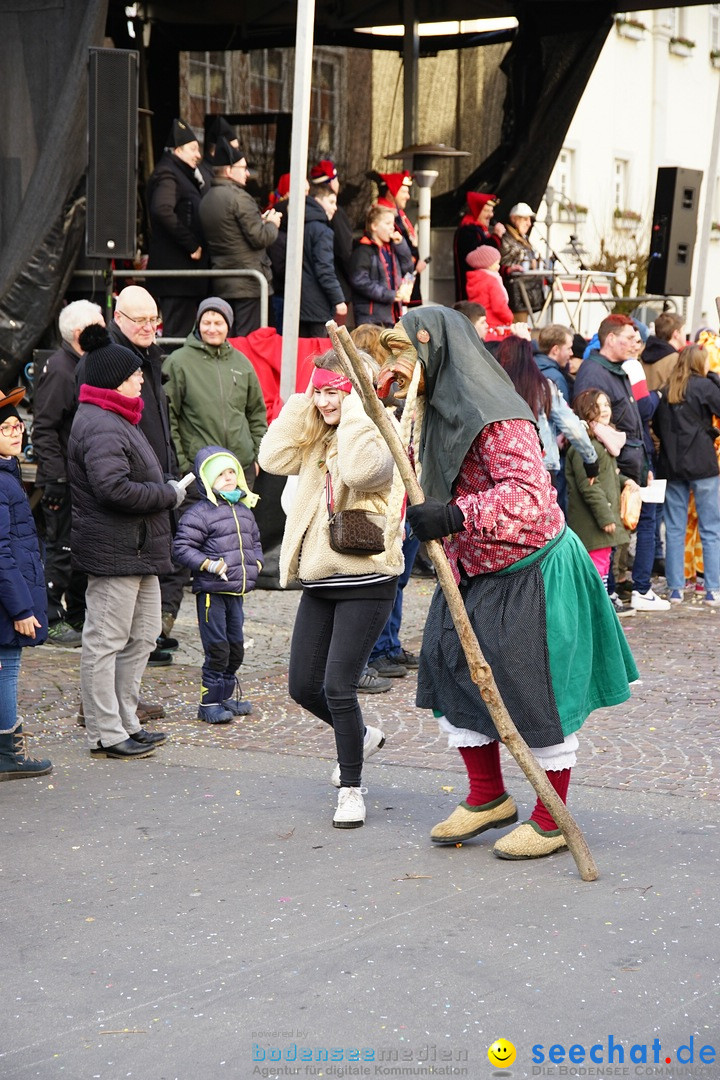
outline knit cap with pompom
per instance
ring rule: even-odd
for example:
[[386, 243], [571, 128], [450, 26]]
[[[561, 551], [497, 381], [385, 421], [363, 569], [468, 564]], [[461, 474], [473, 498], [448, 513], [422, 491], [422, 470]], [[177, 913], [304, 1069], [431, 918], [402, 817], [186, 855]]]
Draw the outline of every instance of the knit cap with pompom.
[[79, 344], [86, 354], [85, 381], [89, 385], [107, 389], [116, 389], [141, 367], [141, 358], [129, 349], [113, 342], [106, 328], [98, 324], [91, 324], [83, 330], [79, 336]]

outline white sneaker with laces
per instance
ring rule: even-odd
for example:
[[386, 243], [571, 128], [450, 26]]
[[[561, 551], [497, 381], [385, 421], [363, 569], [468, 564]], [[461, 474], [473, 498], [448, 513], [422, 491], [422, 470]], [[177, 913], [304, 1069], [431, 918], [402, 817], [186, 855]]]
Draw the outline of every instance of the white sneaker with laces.
[[339, 789], [337, 807], [333, 819], [333, 827], [347, 829], [360, 827], [365, 824], [366, 812], [363, 796], [367, 789], [356, 787], [345, 787]]
[[641, 593], [637, 591], [632, 591], [631, 601], [631, 605], [635, 610], [646, 611], [665, 611], [670, 609], [670, 602], [661, 598], [650, 589], [645, 593]]
[[[365, 761], [385, 745], [385, 736], [381, 729], [369, 726], [366, 726], [364, 741], [364, 746], [363, 757]], [[330, 782], [334, 787], [339, 788], [341, 783], [340, 776], [340, 767], [338, 762], [331, 775]]]

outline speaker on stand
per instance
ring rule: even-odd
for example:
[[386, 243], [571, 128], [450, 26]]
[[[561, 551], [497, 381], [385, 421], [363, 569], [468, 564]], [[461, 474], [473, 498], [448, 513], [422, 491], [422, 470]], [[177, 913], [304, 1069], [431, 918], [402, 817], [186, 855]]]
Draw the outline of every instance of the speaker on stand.
[[690, 296], [693, 254], [696, 239], [700, 189], [703, 175], [702, 171], [675, 167], [660, 167], [658, 171], [654, 206], [647, 280], [647, 293], [666, 296]]
[[136, 251], [138, 143], [138, 52], [133, 50], [89, 48], [88, 106], [88, 162], [86, 256], [109, 259], [134, 258]]

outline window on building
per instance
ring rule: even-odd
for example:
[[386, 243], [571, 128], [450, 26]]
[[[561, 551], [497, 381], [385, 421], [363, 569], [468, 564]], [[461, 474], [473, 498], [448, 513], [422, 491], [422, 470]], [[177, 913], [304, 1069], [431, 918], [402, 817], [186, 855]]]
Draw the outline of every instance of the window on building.
[[620, 158], [615, 158], [614, 163], [613, 191], [614, 209], [623, 210], [627, 208], [628, 178], [628, 160]]
[[[342, 155], [339, 143], [339, 111], [341, 64], [339, 57], [328, 50], [315, 48], [313, 58], [308, 157], [310, 163], [329, 156], [336, 160]], [[291, 113], [294, 70], [294, 53], [290, 50], [267, 49], [250, 52], [250, 112], [261, 113], [280, 111]], [[248, 137], [248, 149], [265, 180], [269, 180], [276, 132], [275, 125], [265, 125], [254, 130]]]
[[711, 51], [720, 51], [720, 4], [717, 3], [709, 5], [710, 28], [710, 47]]
[[203, 138], [205, 115], [209, 113], [221, 113], [227, 111], [228, 97], [227, 54], [223, 52], [196, 52], [188, 54], [188, 122], [199, 136], [202, 143]]
[[574, 196], [574, 150], [567, 148], [563, 148], [558, 156], [552, 178], [552, 186], [562, 195], [568, 200], [572, 201]]
[[671, 7], [666, 10], [667, 23], [671, 37], [678, 38], [682, 38], [688, 36], [685, 32], [685, 10], [681, 7]]

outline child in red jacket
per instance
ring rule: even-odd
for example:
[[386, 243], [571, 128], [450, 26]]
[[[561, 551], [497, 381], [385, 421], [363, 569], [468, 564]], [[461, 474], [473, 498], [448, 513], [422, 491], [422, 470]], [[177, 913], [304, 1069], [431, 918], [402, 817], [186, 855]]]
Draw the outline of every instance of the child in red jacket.
[[482, 304], [486, 310], [488, 325], [488, 330], [485, 336], [485, 341], [498, 341], [511, 334], [514, 317], [508, 303], [508, 295], [499, 273], [500, 261], [500, 252], [494, 247], [484, 245], [477, 248], [468, 255], [466, 261], [470, 269], [466, 276], [468, 299], [472, 302]]

